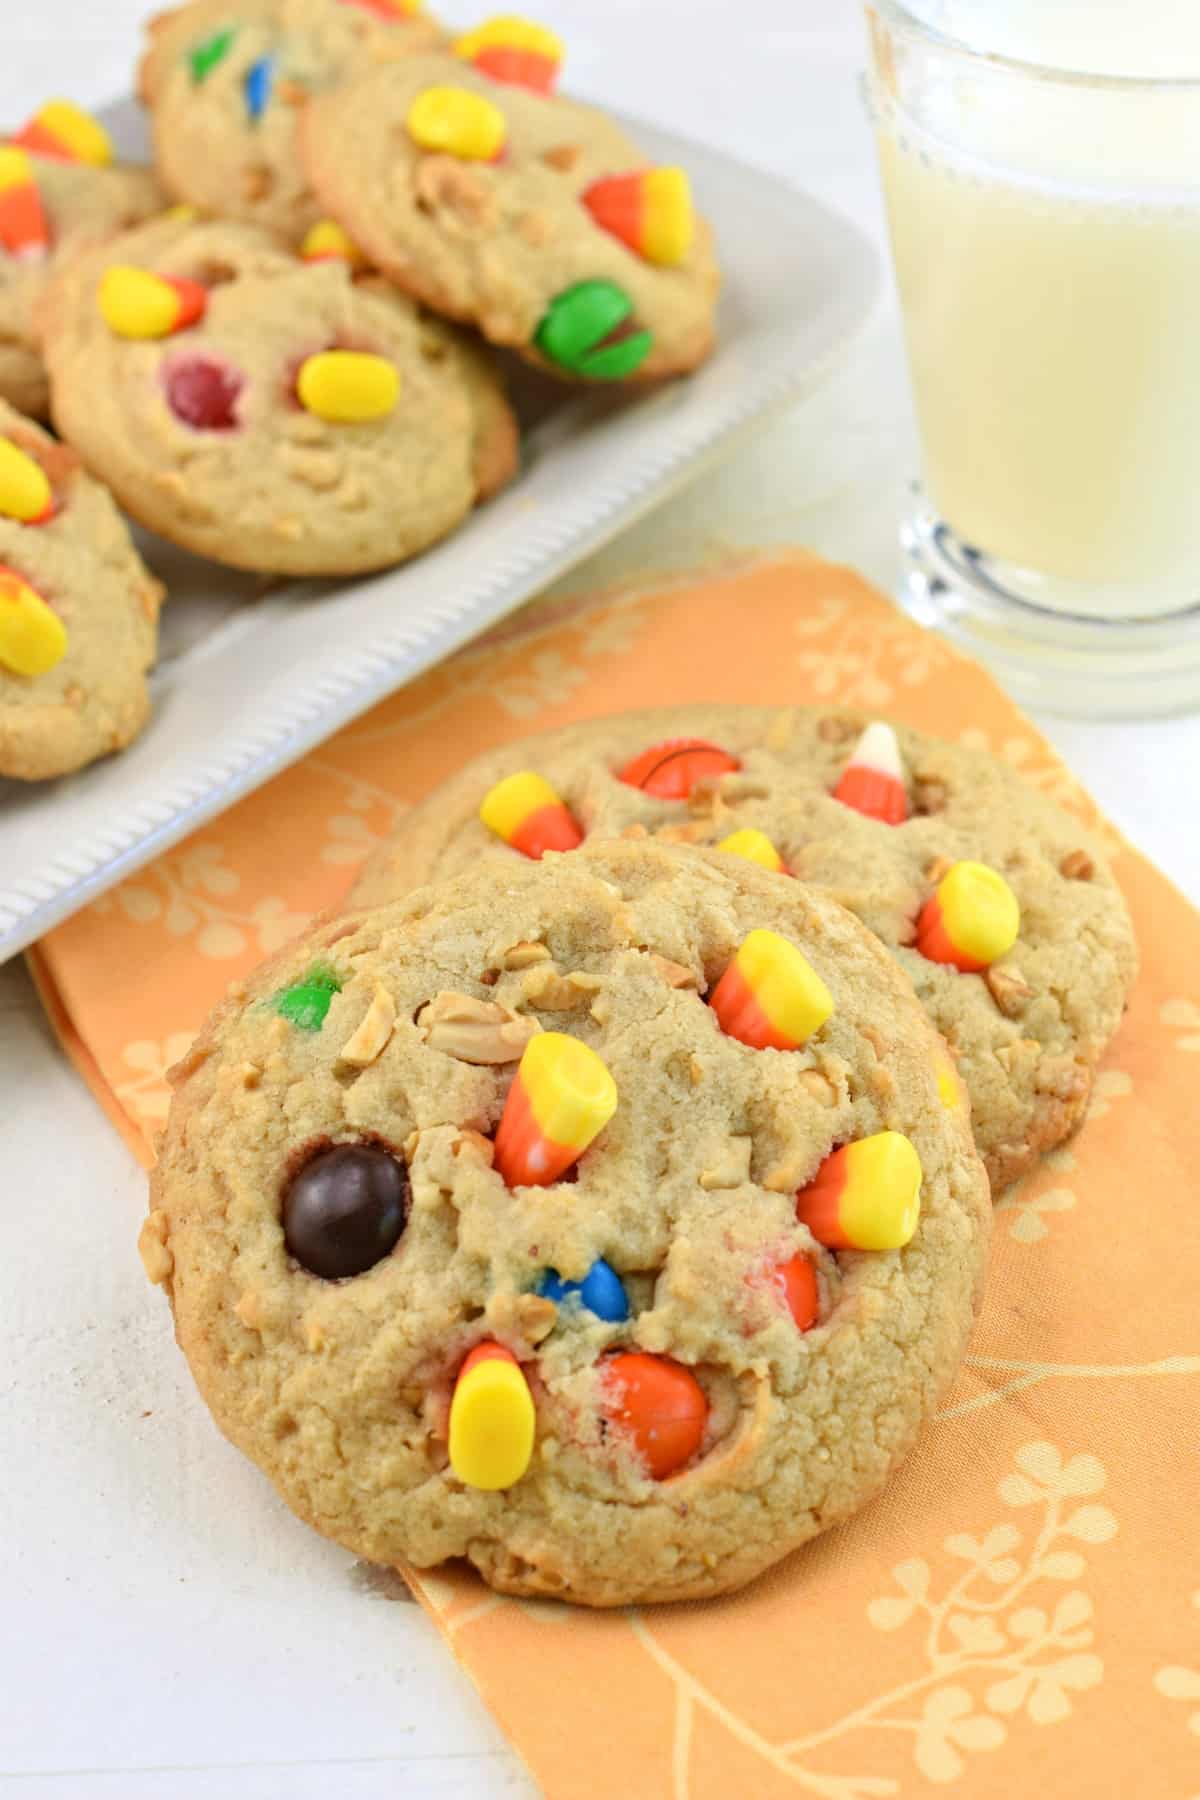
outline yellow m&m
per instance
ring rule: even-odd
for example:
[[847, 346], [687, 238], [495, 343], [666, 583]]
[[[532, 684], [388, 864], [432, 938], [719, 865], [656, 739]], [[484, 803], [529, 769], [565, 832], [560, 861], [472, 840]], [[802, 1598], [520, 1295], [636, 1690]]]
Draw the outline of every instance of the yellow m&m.
[[422, 150], [450, 155], [466, 160], [492, 161], [500, 154], [506, 140], [506, 121], [499, 107], [484, 97], [467, 89], [440, 84], [425, 90], [416, 97], [409, 110], [407, 124], [412, 139]]
[[10, 439], [0, 437], [0, 515], [27, 524], [44, 523], [53, 514], [53, 497], [50, 483], [41, 465]]
[[394, 410], [400, 394], [400, 377], [395, 365], [386, 358], [369, 353], [345, 350], [330, 350], [310, 356], [302, 365], [297, 378], [296, 391], [301, 404], [311, 413], [332, 423], [366, 423], [386, 417]]

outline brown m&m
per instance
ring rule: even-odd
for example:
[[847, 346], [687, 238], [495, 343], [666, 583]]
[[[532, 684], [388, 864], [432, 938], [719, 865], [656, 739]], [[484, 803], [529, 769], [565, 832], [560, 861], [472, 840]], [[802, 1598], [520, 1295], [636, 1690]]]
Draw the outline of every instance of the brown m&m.
[[299, 1171], [284, 1195], [282, 1214], [287, 1250], [304, 1269], [326, 1280], [344, 1279], [366, 1272], [390, 1253], [403, 1233], [408, 1211], [409, 1182], [403, 1163], [385, 1149], [376, 1145], [339, 1145], [315, 1156]]

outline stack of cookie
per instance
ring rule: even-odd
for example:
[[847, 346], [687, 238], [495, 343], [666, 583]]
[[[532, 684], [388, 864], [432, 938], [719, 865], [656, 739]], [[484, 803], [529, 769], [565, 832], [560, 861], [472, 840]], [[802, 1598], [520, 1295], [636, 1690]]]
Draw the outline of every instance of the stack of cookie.
[[[685, 171], [648, 167], [638, 147], [604, 115], [554, 94], [563, 49], [551, 33], [522, 19], [498, 18], [456, 38], [410, 0], [194, 0], [152, 21], [138, 88], [151, 116], [156, 172], [116, 167], [102, 126], [57, 100], [0, 148], [0, 399], [53, 425], [131, 517], [174, 543], [228, 565], [279, 575], [351, 575], [393, 566], [446, 536], [517, 471], [518, 429], [498, 367], [480, 337], [570, 382], [637, 383], [691, 370], [711, 351], [718, 278], [709, 229], [695, 214]], [[30, 514], [20, 492], [54, 480], [21, 422], [0, 441], [0, 459], [19, 449], [24, 459], [0, 499], [0, 774], [28, 778], [63, 772], [127, 742], [145, 716], [144, 675], [155, 637], [107, 658], [99, 685], [88, 642], [107, 634], [86, 566], [96, 549], [75, 524], [61, 486], [47, 515]], [[63, 568], [42, 579], [48, 545]]]
[[701, 1597], [736, 1587], [863, 1504], [890, 1476], [955, 1374], [982, 1288], [993, 1189], [1029, 1167], [1082, 1122], [1096, 1063], [1119, 1018], [1137, 962], [1128, 914], [1099, 850], [1077, 823], [990, 757], [850, 713], [710, 707], [600, 719], [480, 758], [422, 804], [359, 880], [345, 917], [324, 921], [227, 998], [181, 1065], [141, 1246], [148, 1274], [169, 1293], [179, 1340], [216, 1419], [303, 1518], [366, 1558], [423, 1567], [465, 1556], [500, 1590], [602, 1605]]

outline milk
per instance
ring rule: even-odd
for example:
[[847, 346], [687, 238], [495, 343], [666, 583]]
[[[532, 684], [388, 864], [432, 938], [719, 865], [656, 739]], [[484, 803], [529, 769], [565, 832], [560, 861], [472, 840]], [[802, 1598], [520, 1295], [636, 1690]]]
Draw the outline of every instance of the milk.
[[[1062, 592], [1038, 588], [1042, 602], [1101, 615], [1167, 613], [1200, 600], [1200, 87], [1145, 88], [1051, 81], [973, 63], [966, 72], [900, 48], [892, 87], [878, 83], [880, 157], [930, 497], [957, 536], [989, 557], [1062, 583]], [[961, 1], [940, 8], [942, 28], [963, 30], [986, 10], [991, 49], [1104, 68], [1139, 49], [1143, 64], [1164, 61], [1149, 4], [1027, 5], [1025, 0], [977, 6]], [[1200, 8], [1190, 9], [1184, 48], [1200, 69]]]

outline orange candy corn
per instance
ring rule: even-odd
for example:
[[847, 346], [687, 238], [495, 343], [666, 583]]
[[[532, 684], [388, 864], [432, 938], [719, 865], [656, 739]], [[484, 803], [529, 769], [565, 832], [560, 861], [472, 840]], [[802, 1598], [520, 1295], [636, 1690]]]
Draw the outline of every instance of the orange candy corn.
[[724, 1033], [755, 1049], [793, 1050], [807, 1040], [834, 1011], [834, 1002], [827, 988], [797, 947], [775, 932], [759, 929], [748, 934], [708, 999]]
[[783, 861], [771, 840], [761, 831], [751, 828], [745, 828], [731, 834], [717, 844], [716, 849], [754, 863], [774, 873], [787, 873]]
[[834, 1250], [885, 1250], [902, 1248], [913, 1237], [919, 1219], [922, 1170], [917, 1151], [908, 1138], [894, 1131], [883, 1131], [843, 1146], [825, 1159], [812, 1182], [797, 1194], [797, 1217], [820, 1243]]
[[506, 1490], [522, 1477], [530, 1462], [535, 1438], [536, 1416], [532, 1395], [516, 1358], [500, 1344], [490, 1340], [476, 1346], [464, 1360], [457, 1378], [449, 1415], [449, 1459], [454, 1476], [465, 1484], [486, 1491]]
[[303, 261], [311, 263], [326, 261], [343, 261], [356, 270], [366, 267], [366, 258], [346, 232], [333, 220], [325, 219], [319, 221], [310, 228], [301, 242], [299, 254]]
[[583, 839], [582, 831], [556, 792], [544, 778], [532, 771], [520, 771], [496, 784], [480, 804], [479, 815], [484, 825], [504, 841], [531, 859], [538, 860], [548, 851], [568, 851], [577, 848]]
[[800, 1253], [785, 1263], [778, 1265], [774, 1272], [774, 1277], [797, 1328], [806, 1332], [817, 1322], [819, 1311], [819, 1291], [815, 1266], [811, 1257], [804, 1253]]
[[509, 1186], [543, 1186], [557, 1182], [580, 1157], [613, 1117], [618, 1101], [617, 1085], [599, 1055], [577, 1039], [559, 1032], [542, 1032], [527, 1044], [509, 1092], [494, 1143], [494, 1164]]
[[689, 1369], [669, 1358], [638, 1352], [621, 1352], [604, 1360], [601, 1372], [604, 1413], [610, 1424], [630, 1439], [652, 1478], [661, 1481], [685, 1465], [701, 1446], [709, 1412], [705, 1392]]
[[741, 765], [738, 759], [718, 746], [701, 739], [667, 740], [644, 751], [618, 772], [617, 780], [660, 798], [685, 800], [699, 781], [739, 769]]
[[189, 279], [158, 275], [140, 268], [115, 264], [104, 273], [97, 294], [97, 304], [104, 321], [116, 336], [137, 340], [164, 338], [186, 329], [200, 320], [207, 309], [208, 291], [203, 285]]
[[893, 728], [885, 722], [875, 721], [868, 725], [859, 740], [833, 792], [833, 797], [848, 807], [892, 825], [903, 823], [908, 818], [908, 804], [899, 745]]
[[580, 197], [596, 222], [646, 260], [659, 266], [676, 266], [687, 259], [694, 237], [694, 218], [689, 181], [685, 172], [679, 167], [663, 167], [597, 179]]
[[541, 26], [516, 16], [501, 16], [489, 20], [458, 38], [454, 46], [454, 53], [495, 81], [529, 88], [537, 92], [550, 93], [554, 88], [564, 55], [562, 42], [554, 33]]
[[69, 101], [59, 99], [47, 102], [37, 113], [32, 120], [11, 138], [10, 143], [55, 160], [103, 166], [113, 162], [113, 147], [107, 132], [92, 116]]
[[15, 146], [0, 146], [0, 246], [18, 258], [34, 259], [45, 255], [50, 241], [49, 227], [28, 152]]
[[1020, 930], [1020, 906], [1003, 876], [986, 865], [968, 860], [954, 864], [923, 908], [917, 922], [916, 947], [927, 959], [955, 967], [965, 973], [978, 973], [1012, 949]]
[[342, 0], [343, 4], [353, 5], [382, 19], [386, 22], [393, 22], [416, 15], [421, 10], [421, 0]]

